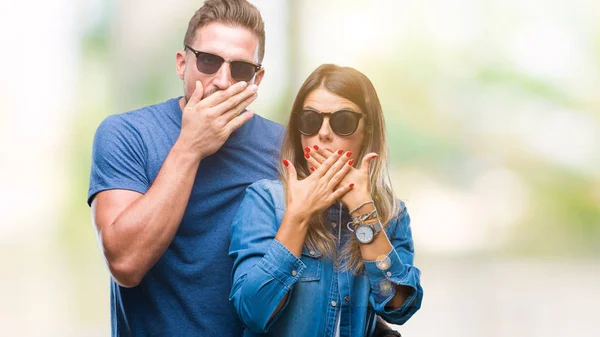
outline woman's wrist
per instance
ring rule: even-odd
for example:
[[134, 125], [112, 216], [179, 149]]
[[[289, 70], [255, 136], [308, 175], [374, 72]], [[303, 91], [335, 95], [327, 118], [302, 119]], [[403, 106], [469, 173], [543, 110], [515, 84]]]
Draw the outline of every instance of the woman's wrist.
[[284, 215], [284, 217], [288, 223], [295, 224], [301, 227], [306, 227], [310, 221], [311, 215], [309, 211], [301, 209], [297, 209], [293, 207], [288, 207]]
[[373, 200], [370, 194], [366, 193], [360, 193], [360, 194], [349, 196], [346, 202], [346, 207], [350, 210], [348, 211], [353, 211], [351, 215], [355, 216], [354, 215], [362, 213], [372, 210], [374, 206], [373, 203], [369, 202]]

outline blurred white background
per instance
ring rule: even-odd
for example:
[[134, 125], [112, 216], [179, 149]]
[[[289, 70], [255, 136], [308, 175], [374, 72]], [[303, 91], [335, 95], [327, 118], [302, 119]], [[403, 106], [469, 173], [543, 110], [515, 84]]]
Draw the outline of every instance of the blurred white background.
[[[356, 67], [373, 81], [385, 110], [395, 191], [408, 205], [425, 295], [422, 309], [400, 329], [404, 336], [600, 336], [594, 305], [600, 301], [600, 19], [600, 2], [592, 0], [533, 0], [315, 1], [255, 1], [267, 24], [266, 75], [253, 111], [284, 124], [297, 89], [308, 74], [323, 62]], [[202, 1], [8, 0], [0, 2], [0, 258], [0, 336], [109, 336], [109, 276], [97, 245], [86, 202], [93, 132], [104, 117], [181, 95], [182, 85], [175, 72], [175, 52], [181, 47], [188, 20]]]

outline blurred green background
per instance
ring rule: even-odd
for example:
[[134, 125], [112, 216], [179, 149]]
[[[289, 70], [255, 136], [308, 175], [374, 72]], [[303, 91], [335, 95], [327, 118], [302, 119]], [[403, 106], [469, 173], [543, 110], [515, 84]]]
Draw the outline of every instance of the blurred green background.
[[[407, 202], [425, 295], [422, 309], [400, 329], [404, 336], [599, 336], [595, 306], [600, 300], [600, 49], [600, 2], [592, 0], [519, 0], [331, 1], [255, 1], [266, 23], [266, 75], [252, 110], [285, 125], [296, 90], [312, 70], [324, 62], [352, 66], [366, 74], [377, 88], [386, 116], [392, 175], [397, 196]], [[0, 4], [0, 41], [3, 46], [0, 67], [0, 336], [106, 336], [110, 334], [109, 275], [98, 246], [86, 204], [92, 140], [96, 127], [105, 117], [182, 95], [182, 84], [175, 72], [175, 53], [181, 47], [188, 20], [202, 1], [35, 0], [23, 2], [7, 1]]]

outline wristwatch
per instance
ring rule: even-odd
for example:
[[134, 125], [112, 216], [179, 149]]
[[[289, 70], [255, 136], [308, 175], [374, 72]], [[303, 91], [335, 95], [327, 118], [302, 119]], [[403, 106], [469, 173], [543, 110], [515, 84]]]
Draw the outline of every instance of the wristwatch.
[[379, 219], [375, 218], [370, 220], [362, 221], [357, 224], [354, 231], [357, 239], [360, 243], [365, 244], [372, 242], [374, 238], [382, 229], [382, 225]]

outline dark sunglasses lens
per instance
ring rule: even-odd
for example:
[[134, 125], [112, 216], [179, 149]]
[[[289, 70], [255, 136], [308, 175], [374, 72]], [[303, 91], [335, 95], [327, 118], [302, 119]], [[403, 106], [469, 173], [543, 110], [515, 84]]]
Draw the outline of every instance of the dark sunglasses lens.
[[330, 119], [330, 125], [333, 131], [339, 135], [345, 136], [346, 135], [350, 135], [355, 132], [358, 126], [359, 118], [353, 113], [349, 111], [341, 111], [334, 113]]
[[319, 130], [322, 124], [323, 119], [319, 113], [312, 111], [304, 111], [298, 114], [297, 122], [298, 128], [301, 133], [305, 135], [312, 135], [316, 134]]
[[197, 67], [199, 71], [205, 74], [213, 74], [217, 72], [221, 66], [224, 60], [219, 56], [207, 53], [199, 53], [197, 56]]
[[238, 61], [232, 61], [231, 64], [231, 77], [237, 81], [250, 81], [254, 75], [256, 71], [254, 65], [246, 62]]

